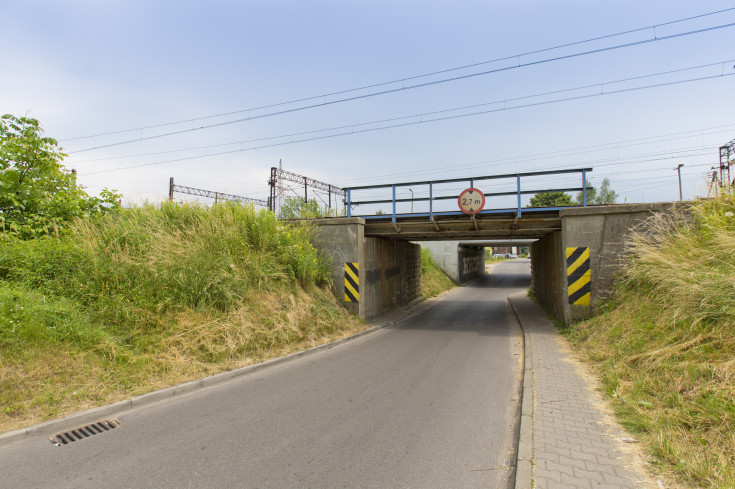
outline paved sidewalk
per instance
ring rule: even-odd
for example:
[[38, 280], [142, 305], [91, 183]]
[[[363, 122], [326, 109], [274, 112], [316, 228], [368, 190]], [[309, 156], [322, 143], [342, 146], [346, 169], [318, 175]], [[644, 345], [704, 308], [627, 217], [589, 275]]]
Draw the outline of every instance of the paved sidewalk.
[[560, 335], [543, 310], [521, 293], [508, 298], [524, 330], [525, 350], [525, 364], [521, 426], [515, 489], [596, 488], [635, 488], [645, 486], [643, 478], [624, 466], [621, 460], [623, 453], [616, 448], [617, 440], [624, 436], [617, 428], [606, 423], [602, 414], [594, 406], [593, 394], [589, 385], [567, 358]]

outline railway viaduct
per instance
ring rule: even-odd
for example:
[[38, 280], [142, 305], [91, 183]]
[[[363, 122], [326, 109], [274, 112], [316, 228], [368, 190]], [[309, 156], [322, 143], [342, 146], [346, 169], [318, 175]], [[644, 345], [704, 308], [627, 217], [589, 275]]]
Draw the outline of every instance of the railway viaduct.
[[668, 211], [674, 203], [657, 203], [535, 209], [531, 208], [490, 211], [473, 215], [458, 213], [435, 214], [431, 216], [410, 214], [317, 220], [316, 247], [332, 258], [333, 293], [350, 309], [362, 319], [370, 319], [419, 298], [420, 264], [420, 243], [435, 251], [442, 249], [440, 260], [458, 283], [467, 282], [484, 272], [484, 247], [490, 239], [494, 245], [521, 240], [531, 240], [532, 289], [536, 298], [559, 319], [568, 322], [590, 316], [599, 302], [610, 295], [616, 273], [623, 263], [630, 244], [631, 231], [654, 213]]

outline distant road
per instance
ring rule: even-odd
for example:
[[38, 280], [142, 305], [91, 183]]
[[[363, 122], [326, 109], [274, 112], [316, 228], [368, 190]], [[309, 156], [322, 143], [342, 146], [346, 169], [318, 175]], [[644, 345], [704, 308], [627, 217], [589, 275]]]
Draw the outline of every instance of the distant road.
[[529, 260], [516, 260], [496, 265], [492, 274], [467, 287], [457, 288], [400, 323], [348, 343], [242, 377], [233, 381], [119, 415], [121, 426], [112, 431], [57, 448], [44, 437], [34, 437], [0, 448], [0, 487], [17, 489], [47, 487], [62, 488], [255, 488], [267, 489], [306, 488], [392, 488], [443, 489], [512, 487], [513, 469], [506, 467], [514, 458], [521, 347], [520, 330], [507, 307], [506, 296], [529, 286]]

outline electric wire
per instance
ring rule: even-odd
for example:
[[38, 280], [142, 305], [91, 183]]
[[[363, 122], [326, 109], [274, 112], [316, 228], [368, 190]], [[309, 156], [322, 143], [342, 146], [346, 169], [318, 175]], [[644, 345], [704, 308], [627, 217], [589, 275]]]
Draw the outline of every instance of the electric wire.
[[[89, 151], [150, 140], [197, 131], [280, 115], [296, 112], [399, 92], [482, 76], [532, 66], [604, 52], [687, 36], [735, 26], [733, 22], [694, 30], [657, 37], [611, 46], [533, 61], [521, 63], [519, 55], [499, 59], [498, 61], [518, 58], [518, 63], [515, 65], [442, 79], [389, 89], [328, 101], [324, 99], [321, 103], [317, 103], [289, 109], [280, 110], [242, 118], [185, 129], [120, 141], [73, 151], [69, 154]], [[93, 138], [114, 133], [107, 133], [91, 136], [81, 137], [62, 140], [65, 141]], [[266, 108], [285, 105], [293, 102], [286, 102], [262, 107]], [[141, 131], [147, 128], [139, 128], [133, 130], [119, 131], [115, 133]], [[259, 109], [246, 109], [235, 113], [251, 112]], [[327, 95], [316, 97], [312, 97], [302, 100], [311, 100], [328, 96]], [[183, 121], [187, 122], [205, 119], [205, 118]], [[650, 29], [655, 26], [650, 26], [639, 30]], [[147, 126], [150, 128], [159, 126]], [[582, 43], [590, 41], [579, 41]]]
[[648, 26], [582, 40], [503, 57], [474, 63], [457, 67], [449, 68], [423, 74], [338, 91], [267, 105], [255, 107], [195, 118], [129, 129], [63, 139], [60, 141], [68, 141], [112, 135], [180, 124], [221, 117], [280, 106], [338, 95], [414, 80], [489, 64], [502, 61], [506, 61], [522, 57], [607, 39], [653, 29], [655, 34], [656, 28], [685, 22], [710, 16], [716, 15], [735, 10], [735, 7], [724, 9]]
[[[387, 122], [416, 118], [421, 119], [417, 121], [403, 122], [380, 127], [366, 128], [355, 130], [354, 128], [383, 122], [372, 122], [355, 124], [339, 127], [344, 128], [351, 127], [350, 131], [333, 134], [297, 139], [290, 135], [262, 138], [252, 141], [270, 140], [280, 138], [292, 137], [290, 141], [280, 142], [214, 153], [128, 166], [116, 169], [99, 170], [85, 173], [87, 175], [117, 171], [129, 169], [197, 159], [273, 147], [318, 140], [329, 139], [337, 137], [378, 131], [434, 122], [450, 120], [509, 110], [532, 107], [602, 96], [676, 85], [732, 76], [734, 73], [725, 73], [641, 86], [605, 91], [599, 93], [585, 94], [550, 100], [516, 105], [508, 107], [506, 102], [569, 92], [575, 90], [646, 78], [722, 64], [722, 62], [695, 67], [624, 79], [611, 82], [598, 83], [574, 89], [568, 89], [536, 95], [513, 98], [498, 102], [491, 102], [458, 108], [441, 110], [427, 113], [383, 120]], [[489, 105], [497, 105], [503, 102], [503, 107], [499, 108], [425, 119], [428, 116], [471, 108], [477, 108]], [[331, 128], [306, 132], [305, 134], [336, 130]]]

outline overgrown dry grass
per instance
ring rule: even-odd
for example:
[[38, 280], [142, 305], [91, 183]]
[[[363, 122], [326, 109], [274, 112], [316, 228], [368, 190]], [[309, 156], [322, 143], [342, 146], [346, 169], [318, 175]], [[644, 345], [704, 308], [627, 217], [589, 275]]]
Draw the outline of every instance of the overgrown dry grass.
[[573, 325], [565, 331], [571, 341], [595, 366], [624, 426], [634, 433], [651, 454], [651, 463], [690, 487], [735, 488], [735, 199], [728, 196], [716, 200], [697, 203], [686, 215], [660, 216], [651, 222], [650, 232], [637, 234], [633, 258], [613, 300], [604, 307], [602, 314], [590, 320]]
[[0, 432], [48, 419], [293, 352], [352, 334], [367, 327], [342, 308], [325, 286], [329, 268], [308, 242], [308, 228], [283, 226], [270, 214], [239, 206], [200, 207], [165, 204], [160, 208], [146, 207], [95, 220], [77, 222], [68, 236], [25, 242], [4, 242], [0, 248]]

